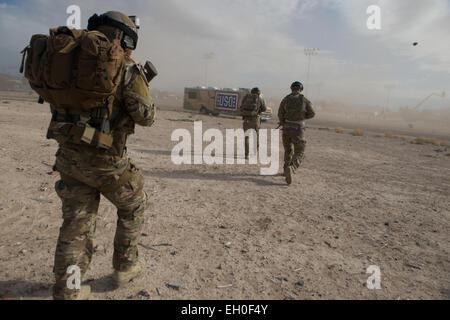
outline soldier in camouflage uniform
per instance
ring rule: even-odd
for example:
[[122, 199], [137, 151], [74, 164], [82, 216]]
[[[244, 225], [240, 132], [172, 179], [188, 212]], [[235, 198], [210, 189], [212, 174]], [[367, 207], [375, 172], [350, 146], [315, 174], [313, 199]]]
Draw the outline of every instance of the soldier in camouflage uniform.
[[[261, 124], [261, 118], [260, 114], [266, 111], [267, 109], [265, 101], [261, 96], [261, 92], [259, 88], [256, 87], [251, 90], [251, 92], [245, 96], [240, 107], [241, 113], [243, 117], [243, 129], [245, 133], [248, 130], [253, 129], [256, 131], [257, 149], [259, 151], [259, 131]], [[249, 159], [249, 136], [245, 136], [245, 159]], [[253, 108], [251, 102], [249, 102], [253, 100], [255, 102]]]
[[[128, 51], [125, 58], [125, 67], [120, 85], [116, 92], [111, 119], [111, 125], [113, 136], [113, 146], [108, 150], [75, 143], [60, 143], [56, 156], [55, 168], [60, 172], [61, 179], [55, 184], [55, 189], [62, 202], [63, 222], [59, 235], [55, 254], [54, 269], [56, 283], [53, 292], [54, 299], [86, 299], [90, 291], [90, 287], [82, 285], [81, 290], [69, 289], [65, 283], [70, 275], [66, 273], [69, 266], [79, 266], [82, 279], [90, 264], [93, 252], [93, 239], [96, 226], [96, 218], [101, 194], [116, 206], [118, 218], [114, 242], [113, 266], [114, 270], [113, 280], [117, 286], [123, 285], [143, 272], [144, 262], [138, 259], [138, 241], [144, 221], [144, 213], [147, 202], [147, 195], [144, 189], [144, 177], [127, 156], [126, 145], [127, 136], [134, 133], [135, 124], [143, 126], [151, 126], [155, 119], [155, 107], [152, 102], [143, 68], [132, 60]], [[122, 31], [115, 25], [102, 25], [95, 29], [105, 34], [108, 38], [123, 37]], [[125, 15], [118, 12], [109, 12], [105, 15], [128, 26], [137, 32], [134, 23]]]
[[295, 173], [295, 171], [300, 165], [304, 157], [306, 142], [304, 137], [305, 125], [304, 120], [313, 118], [315, 113], [309, 100], [301, 94], [304, 85], [297, 81], [291, 84], [292, 93], [286, 96], [282, 101], [279, 108], [278, 115], [280, 125], [283, 126], [282, 140], [285, 151], [284, 160], [284, 174], [287, 184], [291, 184], [292, 180], [292, 172]]

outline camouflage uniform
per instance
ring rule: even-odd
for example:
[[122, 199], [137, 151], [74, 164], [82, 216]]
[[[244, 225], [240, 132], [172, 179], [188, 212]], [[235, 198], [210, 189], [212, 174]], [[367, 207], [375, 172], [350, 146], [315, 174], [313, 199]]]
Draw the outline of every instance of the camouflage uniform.
[[147, 195], [144, 189], [144, 179], [139, 169], [128, 159], [125, 146], [128, 135], [134, 133], [135, 124], [143, 126], [151, 126], [155, 119], [155, 108], [150, 96], [147, 83], [140, 67], [130, 58], [126, 58], [126, 65], [121, 84], [117, 90], [112, 114], [113, 146], [108, 150], [77, 144], [66, 143], [60, 145], [56, 155], [55, 167], [62, 177], [55, 185], [55, 189], [62, 202], [63, 221], [56, 249], [54, 263], [55, 283], [53, 295], [57, 299], [73, 299], [79, 291], [67, 289], [66, 282], [69, 276], [66, 272], [69, 266], [76, 265], [81, 269], [82, 278], [87, 270], [93, 254], [93, 241], [96, 225], [96, 218], [101, 194], [116, 206], [118, 218], [114, 244], [113, 268], [118, 271], [126, 271], [138, 262], [138, 240], [142, 229], [147, 201]]
[[315, 114], [310, 101], [301, 94], [293, 94], [291, 93], [283, 99], [279, 107], [278, 116], [280, 123], [283, 127], [282, 140], [285, 151], [284, 160], [284, 168], [291, 167], [295, 170], [299, 167], [304, 157], [306, 142], [305, 138], [304, 138], [305, 124], [304, 120], [313, 118]]
[[[258, 98], [258, 108], [257, 115], [255, 116], [243, 116], [243, 129], [245, 133], [247, 130], [254, 129], [256, 132], [257, 150], [259, 150], [259, 131], [261, 124], [261, 118], [260, 114], [266, 111], [267, 109], [266, 104], [264, 99], [259, 95]], [[248, 158], [249, 154], [249, 138], [247, 135], [245, 138], [245, 157]], [[244, 98], [240, 108], [242, 113], [242, 106], [245, 100], [247, 97], [253, 93], [250, 93], [245, 97]]]

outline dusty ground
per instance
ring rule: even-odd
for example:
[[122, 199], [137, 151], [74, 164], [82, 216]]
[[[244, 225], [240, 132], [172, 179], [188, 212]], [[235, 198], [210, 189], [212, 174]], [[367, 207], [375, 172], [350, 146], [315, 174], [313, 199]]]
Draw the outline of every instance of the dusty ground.
[[[134, 299], [145, 298], [140, 291], [145, 290], [152, 299], [450, 299], [449, 223], [450, 205], [450, 150], [430, 145], [417, 145], [367, 134], [359, 137], [310, 128], [307, 132], [307, 156], [292, 185], [287, 187], [282, 176], [260, 176], [257, 165], [173, 165], [170, 159], [170, 152], [175, 143], [170, 140], [171, 132], [178, 127], [193, 130], [193, 119], [203, 120], [204, 129], [211, 127], [222, 129], [240, 127], [241, 121], [170, 111], [159, 111], [157, 124], [150, 128], [138, 128], [137, 133], [129, 141], [129, 154], [145, 174], [147, 191], [151, 201], [141, 241], [140, 252], [147, 262], [146, 274], [123, 289], [112, 291], [110, 284], [112, 245], [115, 228], [115, 210], [104, 198], [99, 211], [95, 243], [97, 250], [86, 278], [92, 286], [94, 299]], [[48, 106], [25, 101], [0, 100], [0, 294], [7, 298], [51, 298], [53, 256], [61, 221], [60, 202], [52, 188], [59, 175], [49, 175], [57, 146], [55, 141], [44, 139], [49, 118]], [[381, 290], [370, 290], [365, 286], [368, 276], [366, 269], [371, 265], [378, 265], [381, 271]], [[166, 285], [175, 281], [182, 281], [181, 289], [175, 290]]]

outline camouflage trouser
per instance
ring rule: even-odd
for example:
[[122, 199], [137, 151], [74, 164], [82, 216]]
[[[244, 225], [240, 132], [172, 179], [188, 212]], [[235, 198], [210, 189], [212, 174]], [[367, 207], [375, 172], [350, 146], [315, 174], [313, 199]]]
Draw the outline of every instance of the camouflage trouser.
[[306, 144], [306, 140], [304, 138], [304, 129], [290, 129], [288, 128], [283, 130], [282, 139], [285, 152], [284, 157], [284, 167], [292, 166], [294, 170], [299, 167], [304, 157], [305, 148]]
[[[256, 132], [256, 136], [257, 150], [259, 150], [259, 137], [260, 121], [260, 117], [253, 117], [249, 118], [244, 118], [243, 127], [244, 132], [245, 132], [250, 129], [254, 129]], [[245, 156], [248, 157], [249, 153], [249, 138], [247, 135], [245, 138]]]
[[[53, 292], [54, 299], [73, 299], [79, 291], [68, 288], [66, 282], [71, 275], [66, 273], [69, 266], [76, 266], [80, 268], [82, 280], [90, 264], [93, 252], [93, 239], [96, 226], [96, 217], [101, 194], [117, 207], [118, 220], [114, 242], [113, 269], [124, 272], [137, 262], [138, 254], [138, 241], [144, 220], [144, 213], [147, 201], [147, 195], [143, 189], [144, 179], [141, 173], [130, 161], [126, 156], [120, 157], [105, 155], [93, 155], [68, 149], [60, 148], [57, 153], [56, 166], [61, 175], [61, 179], [55, 185], [55, 190], [62, 201], [63, 223], [61, 227], [55, 254], [54, 271], [56, 280]], [[128, 179], [113, 191], [109, 190], [103, 191], [109, 185], [117, 180], [128, 169]]]

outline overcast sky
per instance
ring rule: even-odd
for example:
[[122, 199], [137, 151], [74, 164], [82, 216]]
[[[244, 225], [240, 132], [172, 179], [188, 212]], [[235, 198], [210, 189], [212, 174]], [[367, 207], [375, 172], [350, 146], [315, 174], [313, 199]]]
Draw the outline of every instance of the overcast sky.
[[[150, 58], [160, 73], [150, 86], [154, 88], [181, 92], [185, 86], [206, 85], [221, 87], [248, 87], [259, 86], [265, 94], [278, 99], [288, 93], [291, 82], [298, 80], [304, 83], [306, 93], [312, 100], [322, 98], [368, 106], [383, 106], [387, 101], [386, 85], [393, 85], [390, 103], [391, 107], [414, 106], [430, 92], [450, 92], [450, 0], [321, 0], [127, 0], [52, 1], [48, 0], [0, 0], [0, 72], [16, 74], [20, 63], [20, 52], [34, 33], [48, 33], [48, 28], [66, 24], [68, 6], [74, 4], [81, 8], [81, 27], [85, 27], [90, 15], [111, 10], [118, 10], [130, 15], [139, 15], [141, 24], [138, 47], [133, 56], [142, 62]], [[366, 13], [368, 6], [374, 4], [381, 8], [381, 30], [368, 30], [366, 22], [370, 15]], [[424, 107], [450, 107], [449, 98], [432, 97]], [[307, 78], [308, 59], [304, 54], [304, 48], [320, 48], [319, 54], [311, 57], [309, 82]], [[210, 52], [211, 60], [203, 59]]]

